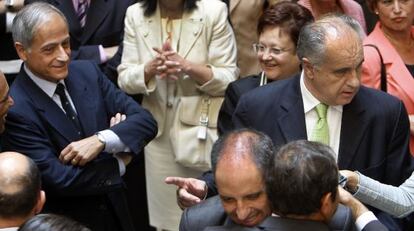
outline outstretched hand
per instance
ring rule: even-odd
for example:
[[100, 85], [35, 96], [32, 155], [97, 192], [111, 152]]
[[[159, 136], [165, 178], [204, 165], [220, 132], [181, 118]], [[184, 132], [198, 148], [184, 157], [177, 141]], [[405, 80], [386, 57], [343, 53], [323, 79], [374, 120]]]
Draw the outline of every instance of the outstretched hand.
[[180, 208], [184, 209], [192, 206], [199, 203], [204, 199], [207, 194], [207, 186], [204, 181], [193, 178], [172, 177], [168, 177], [165, 179], [165, 183], [174, 185], [178, 186], [177, 193], [177, 203]]

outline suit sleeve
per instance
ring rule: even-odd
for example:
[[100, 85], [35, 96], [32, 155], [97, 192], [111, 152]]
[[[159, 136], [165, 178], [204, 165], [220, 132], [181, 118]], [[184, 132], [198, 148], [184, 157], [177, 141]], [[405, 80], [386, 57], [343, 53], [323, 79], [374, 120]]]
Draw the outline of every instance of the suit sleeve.
[[208, 45], [208, 62], [206, 65], [211, 68], [213, 75], [211, 80], [199, 87], [200, 90], [214, 96], [222, 96], [229, 83], [233, 81], [238, 77], [239, 71], [237, 67], [237, 51], [235, 37], [227, 18], [228, 13], [226, 5], [220, 2], [215, 11], [207, 15], [211, 21], [212, 33], [212, 37], [210, 42]]
[[405, 107], [400, 100], [397, 105], [398, 108], [394, 109], [396, 115], [392, 124], [394, 124], [391, 139], [388, 145], [386, 164], [386, 174], [384, 179], [384, 183], [390, 184], [396, 186], [402, 184], [411, 175], [414, 170], [414, 160], [409, 150], [409, 140], [410, 136], [409, 123], [408, 116]]
[[227, 88], [225, 94], [224, 100], [219, 112], [218, 119], [218, 131], [219, 135], [221, 135], [225, 133], [234, 129], [234, 127], [232, 123], [232, 116], [236, 108], [240, 95], [237, 90], [234, 86], [233, 83], [230, 83]]
[[232, 116], [232, 121], [234, 128], [246, 128], [250, 127], [247, 116], [248, 114], [248, 110], [247, 105], [251, 105], [247, 102], [248, 100], [248, 95], [245, 94], [241, 96], [241, 97]]
[[365, 226], [362, 230], [363, 231], [388, 231], [388, 230], [382, 223], [377, 220], [376, 221], [372, 221]]
[[140, 153], [144, 146], [154, 138], [157, 133], [157, 123], [150, 113], [122, 91], [115, 87], [115, 85], [95, 66], [98, 73], [100, 73], [98, 81], [100, 86], [102, 96], [109, 114], [108, 117], [109, 118], [119, 113], [126, 115], [126, 120], [110, 128], [121, 140], [124, 144], [128, 146], [132, 152], [136, 154]]
[[[59, 148], [54, 146], [53, 141], [54, 137], [49, 137], [46, 130], [41, 124], [39, 120], [32, 119], [25, 114], [23, 115], [13, 111], [9, 111], [6, 126], [7, 128], [2, 140], [2, 146], [7, 150], [16, 151], [24, 154], [31, 158], [37, 165], [42, 175], [42, 180], [44, 188], [53, 192], [59, 195], [84, 195], [104, 193], [121, 186], [122, 180], [119, 174], [118, 165], [117, 161], [112, 157], [108, 155], [104, 158], [97, 159], [89, 163], [83, 167], [78, 167], [64, 164], [58, 159], [59, 153]], [[25, 110], [27, 114], [35, 114], [35, 112], [29, 110]]]
[[74, 60], [91, 60], [98, 64], [102, 63], [101, 62], [101, 58], [99, 49], [99, 45], [83, 45], [85, 46], [80, 46], [76, 49], [71, 50], [71, 59]]
[[214, 178], [214, 176], [211, 170], [204, 172], [202, 176], [198, 179], [205, 181], [205, 183], [207, 184], [208, 190], [206, 199], [207, 198], [209, 198], [213, 196], [218, 195], [218, 193]]

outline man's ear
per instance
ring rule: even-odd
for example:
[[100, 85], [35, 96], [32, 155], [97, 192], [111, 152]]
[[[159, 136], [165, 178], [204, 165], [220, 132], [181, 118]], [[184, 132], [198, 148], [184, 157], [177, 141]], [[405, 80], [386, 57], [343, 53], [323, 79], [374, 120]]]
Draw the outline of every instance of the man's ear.
[[36, 204], [34, 210], [34, 214], [36, 214], [40, 213], [44, 205], [46, 200], [46, 196], [44, 191], [42, 189], [39, 194], [39, 196]]
[[333, 196], [331, 192], [324, 194], [323, 197], [321, 199], [321, 205], [320, 212], [321, 214], [324, 218], [325, 222], [329, 222], [336, 210], [337, 204], [336, 205], [335, 200], [332, 199], [332, 195]]
[[24, 61], [28, 60], [27, 59], [27, 51], [24, 47], [20, 42], [15, 42], [14, 45], [17, 53], [20, 59], [22, 59]]
[[315, 75], [314, 72], [314, 65], [306, 58], [302, 58], [302, 67], [304, 71], [305, 74], [305, 78], [313, 79]]

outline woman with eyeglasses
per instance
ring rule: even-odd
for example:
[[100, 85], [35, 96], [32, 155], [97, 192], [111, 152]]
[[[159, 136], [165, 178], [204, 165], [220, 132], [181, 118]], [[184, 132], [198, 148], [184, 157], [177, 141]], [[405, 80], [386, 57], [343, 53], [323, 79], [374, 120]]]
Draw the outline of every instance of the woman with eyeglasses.
[[270, 82], [287, 78], [295, 74], [300, 71], [300, 62], [296, 54], [296, 46], [299, 33], [302, 27], [307, 23], [313, 21], [312, 13], [305, 8], [295, 3], [285, 2], [281, 2], [271, 6], [265, 10], [259, 19], [257, 30], [259, 37], [258, 43], [253, 44], [253, 48], [257, 55], [262, 72], [256, 75], [245, 77], [229, 84], [225, 94], [225, 98], [219, 113], [218, 122], [218, 131], [220, 135], [225, 132], [233, 129], [231, 118], [239, 99], [241, 95], [255, 88]]

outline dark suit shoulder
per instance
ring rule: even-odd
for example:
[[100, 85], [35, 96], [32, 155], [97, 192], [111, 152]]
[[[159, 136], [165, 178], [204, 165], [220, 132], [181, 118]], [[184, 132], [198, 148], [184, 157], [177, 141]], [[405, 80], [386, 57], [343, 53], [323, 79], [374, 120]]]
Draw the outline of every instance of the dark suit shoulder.
[[240, 93], [240, 95], [249, 91], [259, 86], [260, 84], [260, 74], [256, 75], [252, 75], [244, 78], [242, 78], [230, 83], [228, 87], [233, 89], [238, 93]]
[[[242, 96], [240, 100], [246, 101], [250, 103], [251, 102], [257, 102], [252, 105], [256, 105], [260, 104], [264, 108], [262, 105], [267, 105], [267, 104], [271, 105], [275, 104], [275, 100], [282, 98], [280, 96], [286, 95], [288, 93], [292, 93], [296, 95], [300, 93], [299, 85], [300, 75], [295, 76], [287, 79], [275, 81], [258, 88], [253, 89]], [[292, 92], [297, 90], [297, 92]]]
[[196, 205], [186, 209], [184, 211], [181, 218], [179, 231], [203, 230], [205, 227], [212, 226], [216, 226], [223, 225], [227, 217], [221, 203], [219, 196], [214, 196]]

